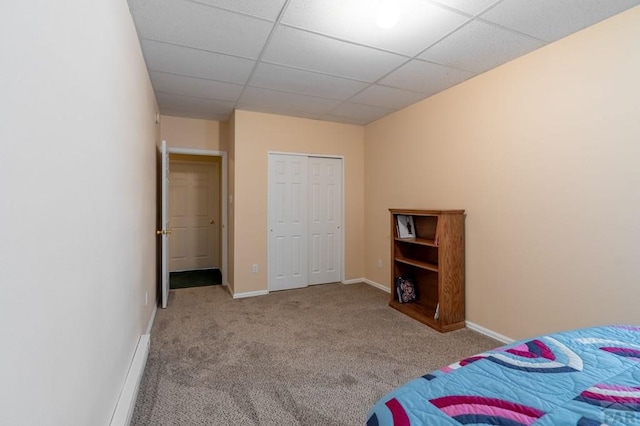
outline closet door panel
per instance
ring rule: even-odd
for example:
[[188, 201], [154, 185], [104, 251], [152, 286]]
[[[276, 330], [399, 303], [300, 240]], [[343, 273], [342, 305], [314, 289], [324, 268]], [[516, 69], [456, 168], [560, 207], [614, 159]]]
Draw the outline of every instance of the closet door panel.
[[310, 200], [309, 233], [313, 243], [309, 255], [309, 264], [315, 266], [309, 270], [309, 284], [318, 284], [336, 282], [341, 281], [341, 271], [340, 267], [342, 256], [341, 244], [342, 236], [342, 159], [332, 158], [309, 157], [309, 183], [311, 194]]
[[308, 184], [307, 157], [301, 156], [277, 154], [269, 154], [269, 193], [268, 197], [269, 235], [269, 284], [269, 291], [290, 289], [308, 286], [308, 270], [307, 247], [308, 243], [307, 206], [307, 190]]

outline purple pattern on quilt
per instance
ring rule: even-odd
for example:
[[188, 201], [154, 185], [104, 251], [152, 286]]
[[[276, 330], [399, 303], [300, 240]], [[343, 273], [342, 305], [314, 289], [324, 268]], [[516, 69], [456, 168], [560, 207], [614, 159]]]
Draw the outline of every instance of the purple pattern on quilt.
[[623, 357], [631, 359], [636, 361], [640, 361], [640, 350], [630, 348], [614, 347], [600, 347], [601, 350]]
[[430, 402], [444, 413], [461, 423], [465, 424], [472, 423], [481, 423], [499, 425], [531, 425], [546, 413], [535, 408], [501, 399], [476, 396], [454, 395], [439, 398], [431, 399]]
[[640, 411], [640, 387], [631, 387], [622, 385], [598, 384], [583, 391], [575, 400], [587, 403], [595, 406], [625, 411]]

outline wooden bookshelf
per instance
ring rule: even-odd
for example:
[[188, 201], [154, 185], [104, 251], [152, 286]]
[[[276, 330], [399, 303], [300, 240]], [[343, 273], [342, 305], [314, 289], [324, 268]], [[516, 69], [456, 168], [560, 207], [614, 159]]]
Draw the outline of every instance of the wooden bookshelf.
[[[465, 327], [465, 304], [464, 219], [464, 210], [436, 210], [390, 209], [391, 217], [391, 241], [392, 265], [391, 272], [392, 292], [389, 306], [441, 332], [447, 332]], [[400, 303], [395, 289], [395, 282], [397, 277], [409, 278], [413, 282], [418, 299], [408, 303]], [[415, 237], [407, 238], [399, 238], [397, 220], [399, 214], [413, 217]], [[439, 316], [435, 317], [437, 306]]]

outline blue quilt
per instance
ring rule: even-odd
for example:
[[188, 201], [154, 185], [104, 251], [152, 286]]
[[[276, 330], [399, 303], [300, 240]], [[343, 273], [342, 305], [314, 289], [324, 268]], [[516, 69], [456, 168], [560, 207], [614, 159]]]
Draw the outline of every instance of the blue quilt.
[[471, 357], [416, 379], [393, 391], [378, 401], [368, 414], [367, 426], [396, 425], [503, 425], [508, 426], [535, 425], [617, 426], [640, 425], [640, 326], [618, 325], [583, 329], [547, 335], [521, 341]]

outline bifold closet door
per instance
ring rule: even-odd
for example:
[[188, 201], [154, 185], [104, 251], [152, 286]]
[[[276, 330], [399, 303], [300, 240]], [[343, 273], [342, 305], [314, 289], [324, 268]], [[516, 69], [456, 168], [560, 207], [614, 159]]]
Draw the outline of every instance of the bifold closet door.
[[309, 201], [308, 205], [309, 217], [309, 285], [336, 282], [340, 281], [342, 253], [341, 245], [342, 237], [341, 221], [342, 213], [342, 160], [334, 158], [309, 157]]
[[307, 211], [308, 157], [292, 155], [270, 154], [269, 159], [268, 206], [269, 226], [269, 260], [268, 283], [270, 291], [290, 289], [308, 286], [308, 258], [307, 254], [308, 236]]
[[269, 223], [268, 286], [270, 291], [298, 288], [313, 284], [337, 282], [341, 280], [342, 249], [342, 160], [338, 158], [310, 157], [302, 155], [269, 154], [268, 211]]

